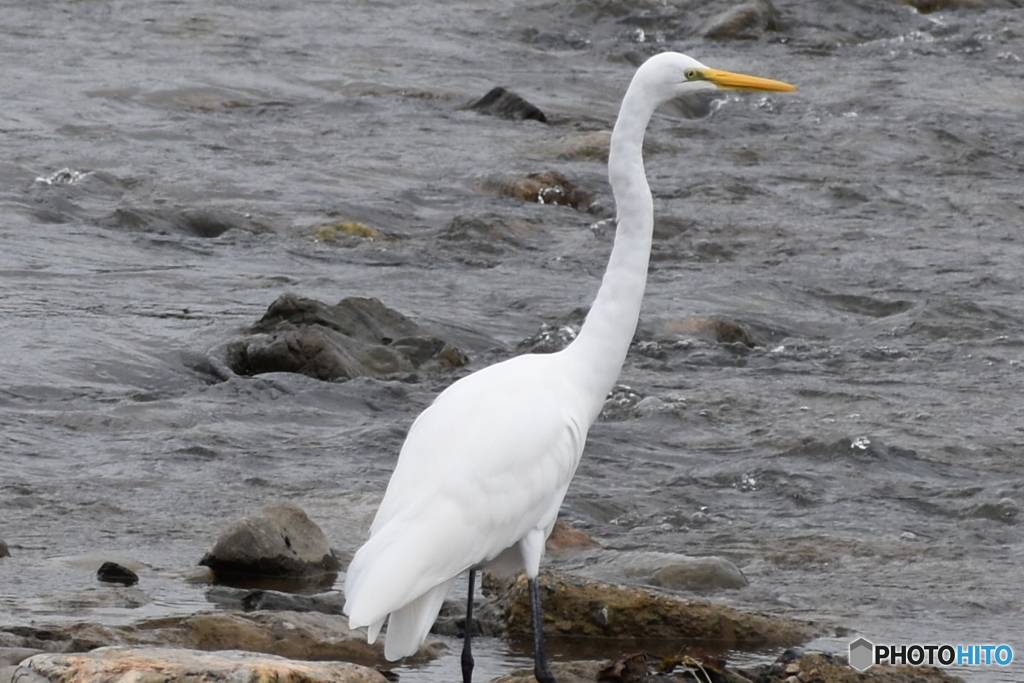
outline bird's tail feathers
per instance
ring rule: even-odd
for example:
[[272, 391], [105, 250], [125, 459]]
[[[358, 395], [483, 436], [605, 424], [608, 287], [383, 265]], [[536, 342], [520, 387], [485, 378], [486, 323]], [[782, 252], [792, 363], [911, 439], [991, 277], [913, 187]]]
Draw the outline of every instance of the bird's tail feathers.
[[385, 640], [385, 658], [392, 661], [414, 654], [423, 642], [436, 619], [443, 603], [456, 578], [452, 578], [428, 591], [407, 605], [391, 613]]
[[[367, 626], [376, 627], [390, 613], [396, 613], [420, 600], [448, 582], [449, 577], [457, 575], [469, 566], [444, 566], [422, 562], [423, 558], [430, 557], [436, 539], [409, 524], [389, 524], [372, 536], [357, 552], [348, 567], [345, 584], [345, 601], [344, 612], [349, 615], [351, 628]], [[388, 630], [393, 630], [394, 616]]]
[[385, 618], [382, 618], [368, 625], [367, 640], [368, 644], [373, 644], [377, 639], [384, 624]]
[[346, 574], [344, 612], [349, 615], [351, 627], [356, 628], [373, 624], [421, 594], [430, 584], [419, 586], [424, 575], [410, 558], [416, 558], [415, 554], [406, 553], [404, 547], [409, 541], [402, 542], [398, 535], [386, 531], [371, 537], [352, 559]]
[[375, 642], [386, 619], [388, 624], [385, 640], [385, 657], [392, 661], [415, 653], [426, 638], [454, 581], [454, 577], [432, 586], [421, 582], [424, 578], [421, 568], [408, 561], [408, 549], [404, 544], [396, 543], [396, 535], [385, 531], [372, 537], [354, 557], [347, 572], [345, 588], [346, 600], [344, 611], [348, 614], [351, 628], [368, 627], [367, 639], [369, 643]]

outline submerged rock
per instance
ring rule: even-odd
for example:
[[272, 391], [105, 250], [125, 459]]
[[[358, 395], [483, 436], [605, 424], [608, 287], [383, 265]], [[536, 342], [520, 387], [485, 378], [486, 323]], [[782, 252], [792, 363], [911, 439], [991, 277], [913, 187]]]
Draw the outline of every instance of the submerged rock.
[[198, 563], [214, 571], [218, 579], [227, 583], [269, 579], [282, 580], [330, 586], [336, 579], [340, 564], [323, 532], [298, 506], [288, 503], [266, 505], [257, 512], [238, 521], [221, 534], [214, 546]]
[[475, 251], [497, 255], [502, 254], [509, 247], [520, 249], [537, 249], [536, 239], [544, 234], [542, 227], [530, 221], [513, 219], [498, 215], [472, 216], [455, 215], [439, 236], [441, 240], [466, 246]]
[[511, 120], [535, 120], [547, 124], [547, 117], [540, 109], [517, 94], [499, 86], [494, 88], [478, 100], [468, 106], [469, 108], [478, 112]]
[[7, 545], [4, 541], [0, 541], [0, 558], [7, 557], [11, 556], [9, 549]]
[[193, 208], [181, 209], [170, 207], [162, 207], [150, 209], [122, 207], [115, 210], [112, 215], [101, 222], [103, 226], [134, 231], [153, 232], [164, 234], [184, 234], [204, 238], [216, 238], [233, 229], [256, 233], [265, 232], [266, 228], [248, 217], [229, 211]]
[[543, 146], [538, 146], [538, 151], [561, 160], [574, 161], [594, 161], [606, 163], [610, 147], [610, 131], [591, 131], [582, 133], [572, 133], [553, 142], [545, 140]]
[[[749, 613], [718, 605], [686, 601], [671, 596], [640, 589], [613, 585], [566, 576], [542, 575], [540, 579], [544, 612], [545, 630], [547, 634], [597, 637], [666, 639], [687, 642], [695, 645], [706, 644], [717, 649], [750, 649], [796, 645], [806, 641], [814, 635], [811, 626], [786, 619]], [[525, 576], [516, 580], [502, 597], [510, 635], [526, 637], [532, 632], [529, 593]]]
[[50, 682], [74, 681], [78, 683], [123, 683], [143, 681], [147, 683], [199, 683], [214, 680], [245, 681], [249, 683], [307, 683], [312, 680], [321, 683], [385, 683], [385, 677], [374, 669], [350, 663], [295, 661], [276, 656], [237, 651], [206, 652], [195, 650], [164, 648], [132, 648], [115, 646], [100, 648], [87, 653], [34, 655], [20, 664], [11, 680], [34, 680], [23, 676], [27, 674]]
[[355, 221], [343, 221], [318, 227], [314, 233], [316, 239], [322, 241], [332, 241], [348, 237], [376, 241], [388, 239], [388, 237], [378, 230]]
[[250, 329], [250, 336], [229, 344], [226, 349], [226, 364], [238, 375], [254, 375], [271, 372], [294, 372], [327, 381], [365, 376], [384, 376], [399, 373], [445, 371], [460, 367], [469, 361], [465, 354], [442, 339], [426, 334], [419, 325], [373, 298], [346, 298], [334, 306], [292, 294], [284, 294], [273, 303], [261, 320]]
[[779, 14], [769, 0], [752, 0], [735, 6], [708, 19], [698, 32], [702, 37], [717, 40], [742, 39], [757, 39], [767, 31], [778, 31]]
[[764, 345], [751, 334], [746, 328], [739, 324], [729, 320], [699, 316], [687, 317], [663, 321], [655, 328], [655, 336], [659, 338], [676, 338], [680, 336], [685, 336], [702, 338], [720, 343], [729, 344], [737, 343], [751, 348]]
[[654, 552], [640, 552], [638, 553], [623, 553], [605, 567], [619, 570], [627, 579], [637, 579], [648, 585], [675, 590], [705, 592], [723, 589], [736, 589], [746, 587], [749, 582], [738, 567], [730, 561], [720, 557], [691, 557], [678, 554]]

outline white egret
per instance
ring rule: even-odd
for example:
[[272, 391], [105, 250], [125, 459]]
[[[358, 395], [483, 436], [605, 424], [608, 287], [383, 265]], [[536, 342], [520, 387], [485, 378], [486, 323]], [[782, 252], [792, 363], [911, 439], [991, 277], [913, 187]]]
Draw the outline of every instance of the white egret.
[[368, 626], [368, 641], [374, 642], [390, 614], [384, 652], [389, 661], [413, 654], [424, 640], [457, 576], [469, 571], [469, 593], [462, 665], [465, 683], [470, 683], [473, 664], [470, 641], [475, 571], [479, 568], [525, 569], [531, 595], [536, 677], [542, 683], [554, 683], [544, 653], [543, 624], [537, 580], [544, 546], [583, 451], [587, 434], [617, 378], [636, 328], [646, 280], [653, 228], [653, 202], [643, 166], [642, 141], [650, 118], [658, 105], [698, 88], [721, 88], [772, 91], [796, 91], [790, 84], [712, 69], [685, 55], [664, 52], [647, 60], [637, 71], [625, 95], [610, 141], [608, 169], [617, 209], [617, 229], [609, 263], [593, 305], [577, 338], [566, 349], [553, 354], [519, 356], [483, 369], [456, 382], [439, 395], [412, 425], [366, 542], [356, 553], [347, 572], [345, 609], [353, 628]]

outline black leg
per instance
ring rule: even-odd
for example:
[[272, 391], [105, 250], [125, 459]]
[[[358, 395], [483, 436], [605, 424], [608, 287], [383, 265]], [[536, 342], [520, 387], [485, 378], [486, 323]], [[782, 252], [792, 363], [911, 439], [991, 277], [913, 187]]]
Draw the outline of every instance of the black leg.
[[536, 578], [529, 578], [528, 582], [530, 591], [533, 626], [535, 669], [535, 677], [539, 683], [557, 683], [548, 666], [544, 640], [543, 619], [538, 582]]
[[468, 580], [469, 585], [466, 612], [464, 640], [464, 646], [461, 658], [461, 662], [463, 677], [463, 683], [471, 683], [474, 661], [471, 651], [472, 624], [473, 604], [475, 585], [475, 569], [470, 569]]

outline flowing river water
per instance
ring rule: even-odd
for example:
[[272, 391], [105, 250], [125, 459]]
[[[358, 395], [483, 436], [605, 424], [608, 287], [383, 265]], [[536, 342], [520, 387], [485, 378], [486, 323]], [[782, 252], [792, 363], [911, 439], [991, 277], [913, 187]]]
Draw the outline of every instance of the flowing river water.
[[[889, 1], [777, 2], [778, 25], [757, 39], [715, 41], [699, 37], [700, 24], [729, 4], [643, 0], [355, 2], [4, 1], [0, 23], [0, 249], [0, 535], [13, 555], [0, 561], [0, 623], [80, 620], [116, 623], [210, 608], [194, 566], [226, 524], [269, 501], [290, 500], [304, 507], [344, 555], [361, 543], [409, 423], [453, 377], [323, 382], [296, 375], [217, 378], [207, 355], [255, 321], [283, 291], [334, 302], [346, 296], [375, 297], [467, 351], [472, 370], [509, 354], [544, 323], [558, 325], [593, 298], [610, 249], [612, 204], [601, 155], [573, 153], [608, 131], [635, 66], [655, 52], [674, 48], [716, 67], [794, 82], [799, 93], [728, 95], [697, 120], [670, 106], [657, 113], [648, 134], [647, 171], [655, 197], [656, 235], [641, 327], [620, 379], [640, 401], [597, 422], [562, 514], [608, 548], [725, 556], [741, 567], [751, 585], [707, 599], [823, 623], [831, 634], [811, 646], [841, 653], [856, 633], [878, 643], [1008, 643], [1024, 659], [1020, 516], [1024, 482], [1024, 14], [1011, 0], [925, 14]], [[561, 171], [595, 198], [588, 210], [523, 202], [488, 191], [496, 180], [547, 170]], [[138, 563], [147, 600], [131, 606], [105, 602], [92, 565], [100, 557]], [[502, 84], [543, 109], [550, 123], [509, 121], [468, 111], [465, 105]], [[731, 320], [746, 327], [761, 345], [726, 344], [681, 332], [692, 315]], [[486, 638], [478, 649], [481, 681], [524, 661], [529, 652]], [[505, 225], [508, 239], [441, 240], [453, 219]], [[317, 228], [342, 221], [360, 221], [385, 237], [317, 240]], [[1024, 681], [1024, 662], [956, 672], [972, 680]], [[402, 670], [404, 680], [447, 681], [458, 668], [453, 655], [423, 669]]]

